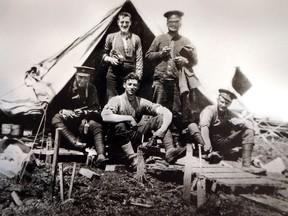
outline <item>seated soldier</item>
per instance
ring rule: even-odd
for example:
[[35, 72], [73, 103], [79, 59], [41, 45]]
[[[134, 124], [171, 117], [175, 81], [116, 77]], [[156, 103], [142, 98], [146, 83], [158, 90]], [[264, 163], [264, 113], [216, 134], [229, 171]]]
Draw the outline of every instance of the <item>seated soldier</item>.
[[[130, 73], [124, 78], [123, 85], [125, 92], [121, 95], [112, 97], [105, 106], [101, 114], [104, 122], [108, 122], [110, 127], [110, 132], [108, 135], [114, 144], [120, 145], [130, 162], [131, 167], [135, 168], [137, 164], [136, 155], [133, 146], [140, 146], [143, 134], [147, 138], [152, 135], [155, 138], [161, 138], [166, 152], [165, 158], [168, 163], [172, 164], [185, 153], [185, 148], [181, 147], [174, 148], [171, 132], [167, 129], [172, 121], [172, 113], [166, 108], [158, 104], [153, 103], [150, 101], [135, 95], [139, 87], [139, 77], [134, 73]], [[144, 124], [140, 121], [143, 115], [149, 115], [153, 116]], [[153, 134], [152, 131], [156, 131]]]
[[231, 105], [233, 99], [237, 98], [235, 94], [225, 89], [219, 89], [219, 94], [216, 105], [210, 105], [204, 108], [200, 114], [199, 127], [194, 123], [191, 123], [188, 127], [188, 131], [197, 143], [203, 145], [204, 152], [208, 153], [214, 151], [208, 155], [208, 159], [218, 162], [224, 157], [224, 159], [233, 160], [237, 160], [242, 153], [242, 170], [257, 174], [261, 174], [265, 173], [265, 169], [250, 166], [251, 164], [251, 157], [254, 144], [254, 132], [252, 123], [245, 119], [239, 118], [227, 108]]
[[56, 128], [62, 128], [62, 135], [70, 145], [72, 147], [80, 150], [85, 148], [89, 142], [93, 141], [97, 154], [97, 158], [96, 163], [101, 163], [107, 160], [105, 156], [105, 152], [104, 145], [102, 120], [100, 115], [101, 109], [99, 104], [98, 95], [97, 91], [95, 86], [89, 82], [90, 78], [90, 74], [94, 71], [94, 68], [83, 66], [76, 67], [75, 79], [69, 87], [67, 93], [67, 97], [63, 98], [62, 102], [63, 106], [61, 110], [53, 117], [52, 121], [52, 125]]

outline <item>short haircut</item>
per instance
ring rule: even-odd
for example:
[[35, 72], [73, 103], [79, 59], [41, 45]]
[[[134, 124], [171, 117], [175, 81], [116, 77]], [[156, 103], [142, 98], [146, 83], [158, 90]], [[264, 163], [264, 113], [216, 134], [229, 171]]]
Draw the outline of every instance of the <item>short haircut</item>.
[[140, 80], [137, 74], [132, 72], [133, 73], [130, 73], [123, 78], [123, 83], [127, 82], [126, 81], [131, 79], [136, 80], [137, 80], [139, 84]]
[[122, 11], [124, 12], [121, 12], [118, 16], [118, 20], [121, 16], [124, 17], [129, 17], [131, 21], [132, 19], [132, 17], [130, 13], [128, 12]]

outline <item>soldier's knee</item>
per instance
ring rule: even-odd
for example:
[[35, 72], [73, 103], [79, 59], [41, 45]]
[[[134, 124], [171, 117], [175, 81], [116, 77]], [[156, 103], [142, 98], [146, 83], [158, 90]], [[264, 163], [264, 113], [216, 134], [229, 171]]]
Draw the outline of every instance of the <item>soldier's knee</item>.
[[103, 131], [103, 127], [102, 124], [93, 120], [91, 120], [87, 123], [89, 124], [89, 128], [92, 130], [94, 130]]
[[115, 125], [115, 130], [118, 131], [122, 131], [127, 130], [127, 125], [124, 123], [119, 123]]
[[254, 130], [250, 129], [246, 129], [243, 134], [242, 137], [243, 143], [253, 143], [255, 142], [254, 137], [255, 137], [254, 134]]
[[190, 123], [188, 126], [188, 130], [189, 134], [193, 135], [193, 134], [201, 132], [200, 131], [198, 125], [195, 123]]
[[62, 123], [63, 123], [63, 120], [60, 114], [58, 113], [55, 115], [54, 116], [51, 121], [51, 124], [55, 127], [57, 127], [57, 124]]
[[246, 129], [244, 132], [245, 135], [247, 136], [251, 136], [251, 137], [255, 135], [254, 130], [250, 129]]

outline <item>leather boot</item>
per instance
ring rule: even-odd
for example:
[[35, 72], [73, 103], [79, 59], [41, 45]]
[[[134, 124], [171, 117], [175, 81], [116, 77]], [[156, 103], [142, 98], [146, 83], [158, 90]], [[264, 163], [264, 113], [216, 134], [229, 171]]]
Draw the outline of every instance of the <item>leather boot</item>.
[[89, 127], [89, 129], [93, 135], [93, 138], [94, 146], [98, 156], [95, 162], [97, 164], [102, 163], [108, 160], [105, 156], [105, 148], [104, 143], [103, 130], [102, 126], [98, 125], [91, 124]]
[[186, 146], [184, 147], [179, 146], [175, 148], [174, 147], [167, 150], [165, 156], [166, 161], [170, 164], [175, 164], [176, 161], [180, 158], [185, 156], [186, 148]]
[[71, 146], [77, 149], [82, 150], [86, 147], [86, 143], [82, 143], [77, 140], [77, 139], [69, 130], [64, 124], [58, 123], [57, 125], [56, 123], [56, 128], [62, 128], [62, 129], [61, 133], [65, 140], [66, 139], [68, 141]]
[[196, 145], [197, 147], [199, 144], [203, 147], [205, 144], [205, 143], [200, 132], [196, 132], [192, 135], [193, 141]]
[[137, 153], [134, 152], [131, 142], [128, 142], [128, 143], [121, 146], [122, 149], [126, 155], [128, 160], [129, 166], [131, 168], [134, 170], [136, 170], [137, 166]]
[[192, 137], [193, 141], [196, 145], [197, 147], [200, 143], [203, 147], [205, 143], [202, 137], [199, 129], [197, 124], [193, 123], [191, 123], [188, 128], [189, 132]]
[[[211, 153], [211, 151], [210, 149], [206, 149], [204, 148], [205, 144], [204, 140], [202, 136], [199, 128], [197, 124], [196, 123], [192, 123], [188, 125], [188, 129], [189, 135], [191, 140], [192, 137], [192, 142], [198, 147], [199, 143], [201, 145], [202, 153], [202, 157], [203, 159], [207, 159], [209, 157], [209, 153]], [[219, 163], [221, 159], [219, 157]]]
[[60, 123], [56, 125], [56, 128], [62, 128], [61, 133], [61, 134], [64, 138], [65, 139], [69, 142], [70, 145], [74, 145], [76, 143], [77, 139], [74, 135], [75, 134], [72, 134], [64, 124], [60, 124]]
[[177, 146], [176, 149], [173, 144], [172, 134], [171, 133], [168, 129], [163, 139], [163, 142], [166, 153], [165, 156], [165, 160], [170, 164], [174, 164], [177, 160], [185, 155], [186, 147]]
[[55, 128], [62, 128], [62, 136], [67, 140], [71, 147], [72, 146], [74, 148], [83, 150], [86, 146], [86, 144], [84, 143], [79, 142], [76, 137], [75, 137], [73, 133], [71, 133], [69, 129], [68, 129], [64, 123], [62, 116], [58, 113], [52, 119], [51, 123], [54, 127]]
[[264, 168], [260, 168], [252, 166], [251, 165], [252, 159], [251, 161], [252, 152], [254, 144], [255, 143], [244, 143], [246, 144], [242, 144], [242, 169], [243, 171], [258, 175], [262, 175], [266, 173], [266, 170]]

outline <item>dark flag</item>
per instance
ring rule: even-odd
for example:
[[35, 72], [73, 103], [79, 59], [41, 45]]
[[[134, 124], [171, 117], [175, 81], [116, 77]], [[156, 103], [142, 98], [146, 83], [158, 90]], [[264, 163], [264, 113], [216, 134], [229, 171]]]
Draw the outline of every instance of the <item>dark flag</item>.
[[251, 88], [252, 84], [245, 75], [241, 72], [239, 67], [236, 67], [236, 70], [232, 80], [232, 86], [235, 90], [235, 91], [241, 95], [242, 95], [248, 90]]

